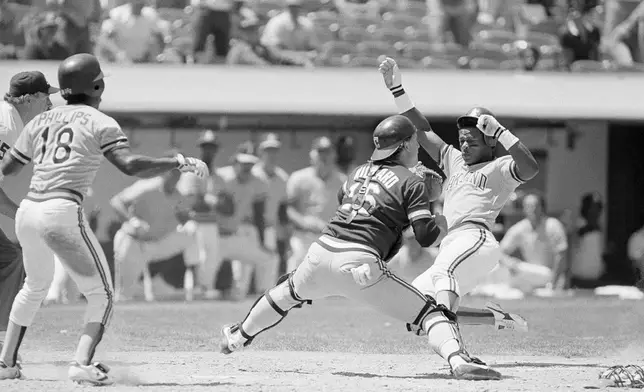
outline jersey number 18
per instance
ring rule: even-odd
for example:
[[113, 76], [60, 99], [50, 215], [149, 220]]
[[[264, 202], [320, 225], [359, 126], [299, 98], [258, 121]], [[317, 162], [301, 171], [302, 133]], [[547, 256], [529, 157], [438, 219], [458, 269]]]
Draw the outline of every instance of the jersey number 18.
[[71, 145], [74, 135], [73, 129], [67, 124], [61, 124], [57, 126], [45, 128], [41, 135], [42, 140], [41, 155], [39, 163], [42, 164], [48, 151], [53, 151], [52, 155], [52, 160], [54, 164], [59, 164], [68, 160], [72, 150]]

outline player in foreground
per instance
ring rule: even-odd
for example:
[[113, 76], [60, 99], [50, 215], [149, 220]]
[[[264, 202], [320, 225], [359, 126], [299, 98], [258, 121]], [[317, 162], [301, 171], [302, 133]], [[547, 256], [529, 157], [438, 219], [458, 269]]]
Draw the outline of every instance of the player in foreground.
[[[431, 128], [427, 120], [416, 108], [402, 86], [401, 74], [395, 61], [388, 57], [379, 67], [386, 85], [394, 96], [399, 112], [411, 120], [417, 130], [419, 143], [446, 174], [444, 193], [444, 213], [450, 231], [442, 241], [439, 252], [432, 266], [411, 283], [424, 294], [433, 296], [439, 304], [454, 312], [459, 310], [460, 297], [468, 293], [486, 277], [497, 265], [501, 257], [500, 247], [490, 230], [496, 218], [511, 194], [519, 185], [533, 178], [539, 172], [538, 164], [526, 146], [508, 130], [500, 125], [488, 109], [474, 108], [457, 120], [460, 151], [445, 143]], [[459, 321], [464, 324], [489, 324], [504, 328], [526, 330], [528, 325], [521, 317], [503, 312], [498, 306], [490, 304], [486, 310], [462, 309], [459, 313]], [[498, 142], [509, 152], [509, 156], [495, 158], [495, 149]]]
[[32, 161], [34, 166], [29, 193], [21, 203], [16, 215], [16, 234], [23, 247], [23, 260], [26, 273], [25, 284], [14, 300], [4, 346], [0, 354], [0, 380], [22, 378], [21, 369], [15, 362], [23, 339], [49, 289], [54, 273], [54, 254], [58, 257], [87, 300], [86, 323], [68, 374], [73, 381], [102, 385], [112, 384], [107, 367], [99, 363], [92, 363], [94, 354], [112, 314], [113, 290], [108, 265], [100, 244], [92, 232], [83, 214], [82, 201], [94, 179], [104, 156], [123, 173], [130, 176], [151, 177], [175, 169], [185, 172], [195, 172], [202, 176], [207, 175], [208, 169], [202, 161], [178, 155], [172, 158], [153, 158], [132, 153], [127, 138], [115, 120], [97, 110], [105, 87], [100, 65], [94, 55], [78, 54], [65, 59], [58, 68], [58, 76], [61, 93], [67, 104], [41, 114], [29, 122], [13, 147], [5, 157], [0, 166], [3, 175], [15, 175]]
[[369, 162], [356, 168], [338, 192], [339, 207], [320, 237], [312, 244], [302, 263], [292, 272], [281, 277], [277, 284], [257, 300], [241, 323], [222, 327], [221, 353], [228, 354], [250, 344], [258, 334], [278, 324], [292, 308], [299, 307], [314, 300], [338, 295], [357, 300], [405, 323], [407, 330], [418, 335], [427, 334], [430, 346], [449, 363], [453, 374], [460, 379], [500, 379], [500, 374], [467, 353], [460, 341], [455, 314], [392, 273], [385, 264], [401, 248], [403, 231], [411, 225], [417, 241], [424, 247], [431, 246], [442, 234], [429, 210], [429, 194], [423, 178], [408, 169], [418, 163], [418, 145], [415, 127], [406, 117], [397, 115], [385, 119], [374, 129], [373, 138], [376, 147]]

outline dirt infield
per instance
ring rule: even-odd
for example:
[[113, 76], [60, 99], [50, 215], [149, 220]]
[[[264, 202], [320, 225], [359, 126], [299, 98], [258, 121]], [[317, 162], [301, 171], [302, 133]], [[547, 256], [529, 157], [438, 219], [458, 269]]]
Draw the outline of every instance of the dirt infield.
[[[311, 352], [291, 352], [247, 350], [230, 356], [209, 352], [188, 353], [150, 352], [113, 353], [102, 356], [110, 366], [118, 384], [106, 389], [116, 391], [238, 391], [394, 391], [504, 391], [577, 391], [596, 384], [599, 371], [617, 362], [610, 359], [577, 359], [549, 357], [484, 357], [487, 361], [503, 373], [504, 377], [501, 381], [485, 382], [459, 381], [452, 379], [445, 364], [436, 356], [354, 354]], [[67, 365], [62, 359], [69, 357], [69, 353], [49, 353], [25, 352], [30, 362], [24, 372], [28, 380], [1, 383], [3, 392], [26, 391], [68, 391], [97, 390], [91, 387], [77, 386], [66, 380]]]

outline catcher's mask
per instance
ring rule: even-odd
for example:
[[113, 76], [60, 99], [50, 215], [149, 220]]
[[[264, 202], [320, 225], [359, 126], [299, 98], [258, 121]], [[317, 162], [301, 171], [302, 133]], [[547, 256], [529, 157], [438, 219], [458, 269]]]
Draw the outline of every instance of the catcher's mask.
[[[486, 114], [486, 115], [495, 116], [490, 110], [482, 107], [476, 107], [469, 110], [466, 114], [462, 116], [457, 119], [457, 129], [469, 128], [473, 128], [480, 131], [477, 126], [478, 120], [480, 116]], [[496, 146], [496, 139], [492, 137], [484, 135], [485, 143], [489, 146], [493, 148]]]

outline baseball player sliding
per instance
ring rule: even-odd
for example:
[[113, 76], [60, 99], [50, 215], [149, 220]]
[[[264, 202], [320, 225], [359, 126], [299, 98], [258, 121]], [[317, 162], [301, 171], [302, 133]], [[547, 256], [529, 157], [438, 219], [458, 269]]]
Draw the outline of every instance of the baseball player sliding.
[[362, 302], [406, 324], [407, 330], [418, 335], [427, 335], [431, 348], [449, 363], [452, 372], [457, 378], [472, 379], [499, 379], [500, 374], [467, 353], [460, 340], [454, 313], [392, 273], [386, 263], [401, 248], [403, 231], [409, 226], [413, 227], [415, 238], [424, 247], [432, 245], [446, 228], [437, 225], [429, 209], [429, 194], [421, 174], [414, 174], [408, 168], [418, 163], [418, 141], [415, 127], [405, 116], [396, 115], [386, 119], [377, 126], [373, 134], [375, 149], [369, 162], [356, 168], [338, 191], [337, 200], [340, 206], [317, 240], [310, 247], [303, 261], [294, 271], [279, 278], [276, 285], [258, 299], [242, 322], [222, 328], [221, 353], [229, 354], [251, 344], [258, 334], [277, 325], [293, 309], [315, 300], [332, 296], [343, 296]]
[[[427, 120], [415, 107], [402, 85], [401, 74], [395, 61], [388, 57], [380, 66], [386, 87], [392, 92], [399, 112], [411, 120], [418, 130], [419, 143], [438, 164], [447, 176], [444, 187], [444, 212], [449, 232], [441, 243], [439, 252], [434, 263], [427, 271], [416, 278], [412, 284], [422, 292], [435, 297], [438, 303], [455, 312], [459, 309], [460, 297], [468, 293], [486, 277], [497, 265], [501, 257], [500, 247], [490, 230], [497, 216], [513, 191], [521, 184], [533, 178], [539, 172], [538, 164], [526, 146], [508, 130], [500, 124], [486, 108], [474, 108], [457, 120], [460, 151], [445, 143], [431, 128]], [[498, 306], [488, 306], [487, 310], [461, 309], [458, 320], [462, 323], [497, 325], [497, 328], [526, 329], [527, 325], [520, 317], [504, 313]], [[498, 143], [509, 152], [509, 156], [494, 158]]]
[[[11, 148], [23, 130], [24, 125], [43, 112], [50, 109], [52, 105], [49, 96], [59, 91], [57, 88], [50, 86], [43, 74], [37, 71], [16, 73], [11, 79], [9, 89], [0, 105], [0, 161]], [[24, 270], [20, 251], [0, 229], [0, 336], [0, 346], [9, 321], [9, 315], [14, 298], [22, 286], [24, 279]], [[0, 213], [14, 220], [18, 207], [0, 187]]]
[[31, 162], [34, 166], [29, 192], [16, 213], [16, 234], [23, 247], [23, 260], [26, 273], [25, 283], [13, 303], [4, 345], [0, 354], [0, 380], [21, 378], [21, 368], [16, 363], [18, 352], [24, 337], [49, 289], [54, 273], [54, 254], [58, 257], [87, 300], [85, 323], [68, 375], [71, 380], [99, 385], [112, 384], [108, 367], [99, 363], [92, 363], [95, 351], [111, 318], [113, 307], [113, 293], [110, 270], [100, 244], [92, 232], [83, 214], [82, 201], [93, 181], [104, 156], [123, 173], [131, 176], [150, 177], [174, 170], [196, 172], [203, 176], [209, 174], [204, 162], [179, 155], [167, 158], [153, 158], [132, 153], [127, 138], [116, 121], [98, 110], [105, 87], [102, 70], [97, 59], [89, 54], [78, 54], [65, 59], [58, 68], [58, 77], [62, 96], [68, 103], [35, 117], [26, 127], [0, 165], [2, 175], [15, 175]]
[[346, 181], [346, 176], [339, 171], [336, 166], [334, 145], [328, 137], [324, 136], [316, 139], [313, 143], [310, 154], [311, 166], [292, 173], [287, 183], [287, 196], [289, 205], [287, 210], [288, 216], [295, 227], [295, 232], [291, 239], [291, 246], [292, 254], [288, 261], [287, 271], [292, 271], [304, 258], [308, 249], [322, 231], [328, 221], [333, 215], [337, 207], [337, 201], [335, 197], [335, 192]]

